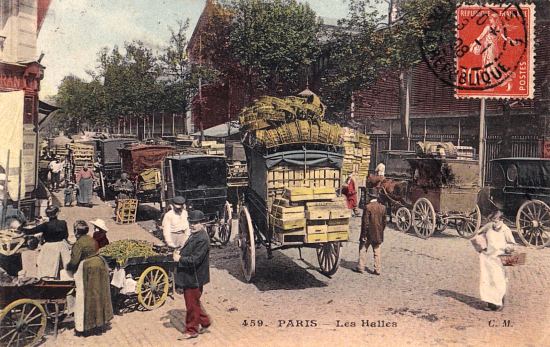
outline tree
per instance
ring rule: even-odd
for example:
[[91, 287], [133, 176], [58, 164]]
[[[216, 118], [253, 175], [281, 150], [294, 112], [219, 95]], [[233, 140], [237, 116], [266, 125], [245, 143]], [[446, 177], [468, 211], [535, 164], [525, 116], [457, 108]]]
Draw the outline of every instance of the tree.
[[[422, 50], [429, 53], [445, 45], [454, 44], [454, 11], [456, 7], [455, 1], [441, 0], [413, 0], [401, 1], [397, 17], [394, 21], [388, 22], [387, 17], [379, 14], [374, 7], [382, 2], [378, 0], [350, 0], [348, 17], [340, 22], [340, 29], [335, 31], [329, 43], [330, 58], [332, 62], [331, 69], [327, 70], [325, 77], [325, 89], [329, 103], [336, 111], [344, 112], [350, 106], [354, 92], [365, 88], [374, 83], [385, 74], [407, 72], [409, 68], [422, 60]], [[407, 75], [401, 75], [401, 80], [406, 84]]]
[[63, 79], [59, 88], [57, 95], [54, 99], [56, 104], [61, 108], [59, 117], [57, 115], [57, 126], [63, 129], [66, 129], [74, 133], [81, 131], [84, 123], [103, 125], [109, 123], [105, 115], [102, 101], [103, 87], [99, 81], [95, 80], [88, 82], [73, 75], [69, 75]]
[[177, 29], [170, 28], [170, 36], [169, 43], [160, 59], [162, 71], [161, 83], [163, 90], [163, 97], [162, 110], [166, 112], [183, 114], [189, 109], [191, 100], [198, 91], [199, 79], [201, 78], [208, 82], [216, 78], [216, 71], [205, 66], [200, 66], [191, 62], [188, 57], [187, 51], [188, 45], [186, 34], [189, 24], [189, 20], [177, 22]]
[[229, 31], [229, 51], [242, 68], [248, 79], [250, 88], [258, 87], [269, 92], [279, 94], [286, 94], [298, 91], [304, 87], [301, 83], [301, 77], [309, 66], [315, 61], [318, 53], [318, 45], [317, 36], [320, 27], [315, 14], [308, 4], [299, 3], [295, 0], [228, 0], [223, 4], [231, 14], [232, 19]]

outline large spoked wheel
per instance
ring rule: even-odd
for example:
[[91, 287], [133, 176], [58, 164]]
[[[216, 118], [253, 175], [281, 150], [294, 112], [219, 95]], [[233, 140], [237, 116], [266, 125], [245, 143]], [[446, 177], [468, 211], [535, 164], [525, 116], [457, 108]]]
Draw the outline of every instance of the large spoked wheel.
[[396, 225], [398, 229], [402, 232], [408, 232], [412, 224], [412, 217], [411, 213], [409, 209], [405, 207], [401, 207], [397, 210], [396, 215]]
[[335, 274], [338, 269], [339, 265], [340, 257], [340, 242], [328, 242], [317, 248], [317, 256], [320, 267], [320, 272], [327, 276], [331, 276]]
[[255, 244], [254, 231], [250, 214], [247, 207], [243, 206], [239, 215], [237, 244], [240, 250], [241, 256], [241, 267], [246, 281], [249, 282], [253, 279], [255, 272]]
[[520, 238], [526, 246], [536, 248], [543, 248], [550, 245], [550, 207], [542, 201], [538, 200], [531, 200], [523, 203], [520, 207], [516, 216], [516, 227]]
[[169, 276], [165, 270], [158, 266], [151, 266], [144, 271], [139, 278], [136, 286], [136, 290], [138, 297], [138, 301], [146, 310], [152, 310], [161, 306], [166, 300], [170, 286]]
[[412, 213], [413, 217], [413, 226], [416, 233], [420, 238], [426, 239], [430, 237], [434, 233], [436, 226], [436, 218], [435, 211], [431, 202], [425, 198], [421, 198], [415, 202]]
[[42, 306], [37, 302], [31, 299], [20, 299], [11, 303], [0, 312], [0, 346], [4, 346], [8, 347], [15, 346], [22, 346], [33, 345], [43, 336], [46, 326], [46, 314]]
[[456, 228], [459, 235], [464, 238], [470, 238], [476, 234], [479, 229], [481, 225], [481, 212], [477, 204], [474, 209], [470, 212], [462, 219], [457, 222]]
[[221, 220], [221, 223], [218, 229], [218, 234], [220, 241], [222, 245], [226, 245], [229, 241], [231, 235], [232, 229], [232, 212], [231, 205], [227, 202], [226, 202]]

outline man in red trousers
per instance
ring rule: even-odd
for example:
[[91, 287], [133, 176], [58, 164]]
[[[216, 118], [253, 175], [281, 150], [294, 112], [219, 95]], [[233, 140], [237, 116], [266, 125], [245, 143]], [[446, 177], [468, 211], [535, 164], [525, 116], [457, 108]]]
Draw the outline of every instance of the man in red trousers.
[[211, 321], [201, 304], [200, 300], [203, 290], [203, 286], [209, 282], [209, 237], [202, 223], [206, 220], [202, 211], [195, 210], [189, 212], [188, 217], [190, 226], [191, 234], [181, 249], [175, 251], [173, 255], [174, 260], [178, 262], [176, 278], [176, 285], [178, 289], [183, 289], [184, 297], [186, 305], [186, 319], [185, 332], [182, 338], [187, 339], [195, 338], [201, 333], [206, 332], [211, 323]]

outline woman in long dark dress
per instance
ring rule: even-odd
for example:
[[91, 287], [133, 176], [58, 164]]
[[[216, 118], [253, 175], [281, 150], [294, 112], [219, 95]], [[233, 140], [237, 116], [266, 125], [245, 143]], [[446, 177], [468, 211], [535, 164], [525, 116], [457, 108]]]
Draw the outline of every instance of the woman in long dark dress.
[[93, 329], [102, 328], [113, 318], [113, 312], [110, 291], [110, 284], [108, 268], [103, 258], [99, 256], [97, 243], [93, 238], [88, 235], [89, 227], [85, 221], [77, 221], [74, 226], [74, 230], [77, 240], [72, 249], [70, 262], [67, 266], [68, 270], [73, 272], [76, 286], [76, 294], [74, 311], [75, 323], [75, 331], [80, 334], [89, 332]]
[[84, 164], [83, 168], [77, 173], [76, 180], [78, 186], [77, 205], [92, 207], [93, 182], [95, 178], [94, 174], [92, 169], [89, 169], [88, 164]]

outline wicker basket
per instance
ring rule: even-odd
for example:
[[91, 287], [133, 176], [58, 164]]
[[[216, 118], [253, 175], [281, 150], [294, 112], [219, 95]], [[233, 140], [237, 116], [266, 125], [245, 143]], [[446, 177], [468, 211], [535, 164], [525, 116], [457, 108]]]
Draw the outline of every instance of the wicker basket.
[[524, 265], [526, 261], [526, 253], [514, 253], [510, 254], [500, 255], [499, 257], [501, 261], [504, 266], [509, 266]]

